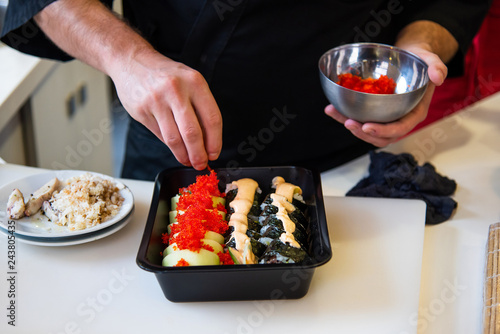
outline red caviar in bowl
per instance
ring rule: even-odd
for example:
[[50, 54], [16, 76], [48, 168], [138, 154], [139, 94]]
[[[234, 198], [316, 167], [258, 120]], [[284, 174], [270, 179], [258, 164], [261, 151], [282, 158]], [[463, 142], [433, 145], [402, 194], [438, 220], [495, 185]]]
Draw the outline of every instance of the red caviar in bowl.
[[369, 78], [363, 79], [359, 76], [350, 73], [347, 73], [339, 75], [339, 79], [336, 83], [346, 88], [361, 92], [367, 93], [378, 94], [394, 94], [395, 92], [396, 84], [394, 80], [385, 75], [381, 75], [378, 79]]

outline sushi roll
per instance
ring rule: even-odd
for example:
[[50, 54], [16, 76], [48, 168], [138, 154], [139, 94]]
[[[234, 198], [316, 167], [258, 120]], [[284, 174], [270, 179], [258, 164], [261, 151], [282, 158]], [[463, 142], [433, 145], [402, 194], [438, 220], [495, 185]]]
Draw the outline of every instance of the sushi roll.
[[308, 235], [307, 231], [309, 223], [303, 212], [307, 207], [302, 197], [302, 191], [300, 187], [284, 181], [283, 177], [275, 177], [273, 180], [273, 187], [275, 191], [267, 195], [261, 205], [261, 214], [258, 221], [263, 225], [260, 231], [261, 236], [259, 241], [268, 246], [260, 258], [258, 263], [294, 263], [301, 262], [307, 255], [305, 247], [308, 243]]
[[276, 239], [269, 245], [259, 261], [260, 264], [270, 264], [293, 263], [300, 263], [308, 258], [308, 254], [303, 248], [299, 248], [292, 246], [286, 242]]
[[262, 226], [259, 222], [257, 217], [253, 218], [249, 216], [244, 216], [240, 214], [236, 214], [231, 221], [231, 215], [228, 215], [229, 220], [228, 224], [229, 228], [228, 228], [226, 236], [225, 235], [226, 242], [228, 241], [234, 231], [238, 231], [244, 233], [248, 235], [260, 232]]
[[[249, 178], [244, 178], [233, 182], [226, 187], [226, 198], [228, 217], [228, 224], [231, 231], [227, 237], [227, 246], [234, 262], [240, 264], [253, 264], [258, 262], [258, 255], [263, 252], [259, 249], [263, 247], [258, 241], [250, 236], [247, 231], [254, 231], [259, 228], [255, 224], [256, 218], [260, 213], [260, 208], [259, 199], [262, 192], [259, 187], [258, 183], [254, 180]], [[254, 251], [252, 245], [259, 248]]]
[[257, 263], [257, 260], [262, 256], [268, 245], [264, 244], [259, 240], [261, 237], [259, 233], [248, 230], [246, 233], [246, 237], [240, 232], [235, 232], [231, 234], [229, 239], [225, 244], [230, 250], [232, 254], [237, 257], [238, 255], [236, 251], [237, 249], [241, 251], [243, 249], [247, 251], [251, 251], [254, 256], [254, 262], [251, 263]]
[[283, 206], [292, 221], [300, 223], [303, 227], [308, 227], [309, 223], [304, 213], [295, 205], [291, 202], [289, 202], [287, 198], [281, 195], [274, 193], [267, 195], [261, 205], [261, 214], [259, 218], [261, 225], [267, 216], [278, 213], [280, 206]]
[[287, 233], [292, 235], [301, 246], [307, 243], [307, 229], [308, 221], [298, 208], [294, 205], [284, 196], [276, 193], [272, 193], [267, 196], [261, 206], [262, 212], [259, 220], [263, 227], [260, 230], [262, 237], [268, 237], [274, 239], [278, 238], [283, 233]]
[[260, 232], [262, 237], [267, 238], [275, 239], [279, 239], [283, 234], [286, 234], [288, 239], [292, 238], [296, 242], [291, 242], [298, 247], [303, 247], [303, 245], [307, 244], [307, 234], [305, 228], [301, 225], [292, 221], [289, 217], [282, 215], [271, 215], [266, 218], [264, 225]]
[[[238, 202], [234, 202], [235, 198], [239, 201], [243, 198], [246, 200], [251, 200], [251, 207], [247, 211], [245, 208], [246, 215], [253, 217], [258, 217], [260, 214], [260, 205], [259, 205], [262, 195], [262, 191], [258, 185], [258, 183], [252, 179], [246, 178], [231, 182], [227, 185], [225, 190], [226, 196], [227, 210], [228, 214], [234, 213]], [[245, 204], [246, 207], [249, 204]], [[229, 203], [233, 203], [232, 205]]]
[[302, 189], [298, 186], [291, 183], [285, 182], [283, 177], [278, 176], [273, 178], [271, 186], [275, 193], [284, 196], [289, 202], [293, 204], [297, 207], [304, 213], [306, 213], [307, 205], [304, 200], [302, 196]]

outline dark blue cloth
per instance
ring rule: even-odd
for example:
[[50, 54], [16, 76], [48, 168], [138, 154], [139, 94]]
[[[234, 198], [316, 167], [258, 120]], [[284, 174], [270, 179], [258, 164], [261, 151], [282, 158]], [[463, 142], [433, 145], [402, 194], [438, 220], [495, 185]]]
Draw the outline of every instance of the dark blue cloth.
[[405, 153], [396, 155], [386, 152], [379, 152], [371, 151], [370, 156], [371, 162], [369, 168], [369, 175], [361, 180], [350, 190], [346, 194], [346, 196], [373, 197], [417, 199], [423, 200], [427, 204], [426, 219], [426, 224], [435, 224], [443, 222], [450, 218], [457, 206], [456, 201], [451, 198], [455, 191], [457, 186], [455, 181], [438, 173], [432, 164], [426, 163], [420, 167], [411, 154]]

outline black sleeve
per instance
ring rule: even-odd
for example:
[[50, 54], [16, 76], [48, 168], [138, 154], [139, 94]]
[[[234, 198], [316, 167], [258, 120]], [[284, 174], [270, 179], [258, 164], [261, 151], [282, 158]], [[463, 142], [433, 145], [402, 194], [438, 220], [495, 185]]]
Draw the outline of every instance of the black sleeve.
[[[9, 0], [3, 27], [0, 35], [1, 41], [13, 48], [25, 53], [44, 58], [65, 61], [74, 59], [59, 48], [46, 36], [33, 19], [34, 16], [44, 8], [56, 0]], [[104, 0], [103, 2], [111, 8], [112, 0]]]
[[462, 74], [463, 68], [463, 60], [472, 41], [479, 29], [491, 5], [492, 0], [441, 0], [437, 1], [412, 1], [409, 5], [411, 10], [405, 12], [404, 19], [405, 25], [418, 20], [427, 20], [435, 22], [447, 29], [454, 37], [457, 41], [459, 45], [459, 50], [454, 58], [448, 63], [449, 73], [450, 76]]

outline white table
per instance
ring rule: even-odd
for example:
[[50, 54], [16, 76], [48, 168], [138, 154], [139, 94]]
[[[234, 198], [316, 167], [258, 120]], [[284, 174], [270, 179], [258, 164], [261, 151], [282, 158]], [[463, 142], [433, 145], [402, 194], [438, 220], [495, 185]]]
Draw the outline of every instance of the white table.
[[[340, 263], [347, 264], [349, 259], [345, 251], [358, 249], [344, 242], [363, 242], [359, 239], [337, 241], [333, 235], [334, 259], [316, 271], [309, 293], [303, 299], [276, 303], [264, 302], [172, 303], [165, 299], [153, 275], [138, 268], [134, 263], [148, 211], [153, 187], [151, 182], [124, 180], [136, 197], [136, 209], [132, 221], [117, 233], [92, 243], [62, 248], [16, 244], [17, 270], [16, 327], [8, 326], [6, 305], [8, 298], [6, 238], [0, 238], [0, 296], [0, 306], [4, 311], [0, 326], [1, 333], [129, 333], [163, 331], [194, 333], [271, 333], [281, 329], [288, 332], [321, 331], [325, 326], [343, 333], [367, 333], [358, 329], [372, 327], [371, 333], [418, 334], [429, 333], [479, 333], [481, 325], [483, 269], [488, 226], [498, 221], [500, 214], [500, 151], [499, 147], [500, 95], [496, 95], [414, 134], [386, 149], [394, 153], [411, 152], [421, 161], [431, 161], [438, 171], [457, 181], [458, 189], [454, 197], [459, 207], [451, 220], [438, 225], [425, 227], [425, 240], [423, 226], [414, 225], [414, 234], [401, 242], [394, 242], [389, 252], [406, 254], [405, 245], [424, 255], [422, 263], [415, 262], [419, 257], [410, 258], [405, 266], [385, 252], [387, 276], [399, 270], [399, 275], [413, 276], [420, 285], [420, 303], [417, 295], [404, 295], [405, 282], [387, 280], [387, 302], [380, 297], [361, 306], [357, 304], [364, 296], [339, 306], [336, 299], [342, 286], [332, 286], [331, 279], [342, 279], [342, 268], [335, 256], [343, 256]], [[322, 175], [324, 195], [341, 197], [365, 175], [370, 160], [365, 156]], [[18, 178], [41, 171], [37, 169], [9, 164], [0, 164], [0, 186]], [[384, 324], [378, 317], [397, 318], [397, 325]], [[353, 279], [369, 279], [370, 267]], [[331, 230], [342, 232], [343, 227], [329, 222]], [[390, 213], [379, 212], [380, 218], [393, 219]], [[390, 237], [390, 231], [380, 229], [380, 233]], [[387, 306], [387, 310], [380, 310], [381, 305]]]
[[[409, 321], [417, 323], [418, 333], [440, 334], [447, 333], [480, 333], [481, 329], [482, 296], [486, 243], [489, 225], [500, 220], [500, 92], [446, 119], [435, 123], [391, 146], [386, 150], [394, 153], [411, 152], [422, 164], [425, 160], [432, 162], [439, 172], [455, 180], [459, 186], [453, 198], [458, 202], [458, 208], [454, 216], [448, 221], [438, 225], [426, 227], [423, 260], [419, 313], [418, 321], [409, 317]], [[323, 174], [324, 193], [328, 195], [342, 195], [354, 185], [366, 171], [369, 162], [368, 157], [364, 156], [356, 161]]]

